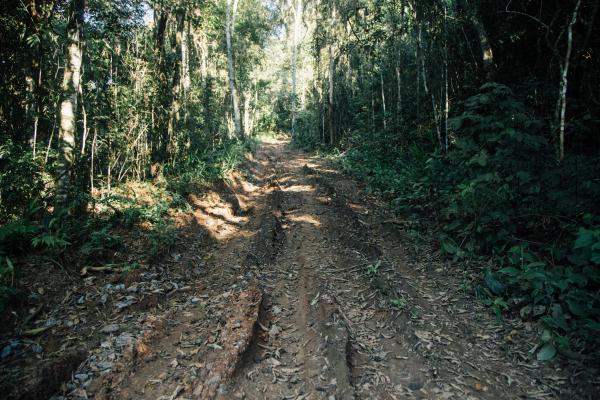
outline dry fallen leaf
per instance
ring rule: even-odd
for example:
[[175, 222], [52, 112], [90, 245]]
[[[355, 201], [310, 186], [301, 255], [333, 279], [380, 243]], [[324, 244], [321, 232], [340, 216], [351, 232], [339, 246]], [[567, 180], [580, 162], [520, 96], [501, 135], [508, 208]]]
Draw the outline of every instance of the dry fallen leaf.
[[485, 388], [481, 383], [477, 382], [474, 385], [474, 389], [477, 391], [484, 391]]

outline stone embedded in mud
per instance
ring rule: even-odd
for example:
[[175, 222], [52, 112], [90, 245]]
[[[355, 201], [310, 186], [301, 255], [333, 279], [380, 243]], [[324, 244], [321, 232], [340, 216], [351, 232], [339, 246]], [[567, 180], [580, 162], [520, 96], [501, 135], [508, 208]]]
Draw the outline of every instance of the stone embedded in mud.
[[127, 292], [132, 293], [137, 293], [139, 289], [137, 286], [134, 285], [127, 288]]
[[137, 302], [137, 299], [133, 296], [126, 296], [124, 300], [120, 301], [114, 303], [114, 306], [120, 310], [121, 310], [128, 307]]
[[3, 348], [1, 353], [0, 354], [0, 359], [4, 359], [7, 358], [13, 354], [13, 350], [17, 348], [19, 346], [15, 346], [15, 342], [11, 342], [11, 343]]
[[133, 336], [127, 333], [124, 333], [115, 338], [115, 344], [119, 347], [125, 347], [129, 345], [133, 342]]
[[88, 380], [89, 379], [89, 375], [87, 374], [83, 374], [83, 373], [81, 374], [76, 374], [75, 373], [74, 378], [80, 382], [84, 382]]
[[45, 324], [46, 327], [53, 327], [59, 325], [60, 321], [52, 318], [51, 318], [47, 320]]
[[281, 332], [281, 329], [275, 324], [274, 323], [268, 333], [270, 337], [274, 338], [278, 336]]
[[92, 365], [92, 369], [94, 370], [103, 371], [110, 370], [112, 367], [112, 362], [108, 361], [102, 361]]
[[217, 392], [219, 393], [217, 394], [223, 395], [227, 394], [227, 386], [224, 384], [220, 384]]
[[31, 348], [34, 353], [39, 354], [43, 352], [43, 347], [37, 343], [34, 343]]
[[221, 382], [221, 376], [222, 375], [218, 374], [210, 378], [206, 383], [207, 386], [215, 386]]
[[103, 327], [102, 330], [103, 333], [115, 333], [119, 331], [120, 330], [120, 326], [117, 324], [111, 324]]
[[104, 288], [107, 292], [111, 293], [112, 292], [116, 292], [125, 290], [125, 284], [122, 284], [124, 283], [114, 285], [109, 283], [104, 286]]
[[274, 358], [269, 358], [267, 361], [267, 363], [274, 367], [277, 367], [281, 365], [281, 362]]

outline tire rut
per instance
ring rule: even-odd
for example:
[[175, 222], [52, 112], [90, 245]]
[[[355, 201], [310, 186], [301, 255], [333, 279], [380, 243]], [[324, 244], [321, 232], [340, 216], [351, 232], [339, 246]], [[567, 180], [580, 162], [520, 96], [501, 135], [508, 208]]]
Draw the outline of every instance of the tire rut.
[[[243, 193], [226, 192], [234, 206], [243, 202], [244, 214], [251, 215], [231, 239], [220, 241], [210, 255], [212, 261], [203, 278], [203, 293], [195, 293], [194, 306], [180, 304], [163, 318], [164, 331], [144, 365], [127, 369], [112, 381], [108, 398], [173, 399], [181, 398], [260, 399], [435, 399], [546, 397], [548, 392], [539, 392], [530, 369], [507, 370], [511, 360], [491, 345], [484, 347], [475, 335], [475, 324], [486, 319], [484, 313], [449, 291], [454, 282], [432, 282], [440, 270], [426, 271], [418, 264], [417, 255], [405, 256], [403, 237], [385, 225], [389, 218], [360, 194], [354, 183], [332, 170], [324, 160], [285, 148], [286, 141], [272, 140], [264, 145], [248, 168], [254, 189]], [[249, 292], [263, 301], [250, 302], [247, 313], [243, 307]], [[495, 369], [509, 371], [501, 375], [487, 366], [488, 361]], [[511, 378], [520, 384], [518, 388], [511, 384]]]
[[347, 328], [332, 298], [326, 291], [326, 285], [319, 273], [320, 264], [333, 257], [326, 243], [318, 216], [326, 212], [324, 206], [318, 203], [314, 184], [300, 175], [301, 164], [291, 163], [287, 159], [284, 168], [279, 165], [282, 155], [278, 149], [279, 154], [270, 157], [281, 192], [281, 200], [278, 217], [285, 232], [285, 239], [276, 257], [257, 266], [258, 277], [268, 295], [261, 325], [262, 334], [258, 335], [257, 342], [251, 352], [252, 356], [239, 371], [232, 384], [229, 393], [236, 398], [295, 399], [324, 398], [331, 396], [341, 399], [354, 399], [354, 389], [351, 384], [350, 366], [348, 362], [349, 336]]

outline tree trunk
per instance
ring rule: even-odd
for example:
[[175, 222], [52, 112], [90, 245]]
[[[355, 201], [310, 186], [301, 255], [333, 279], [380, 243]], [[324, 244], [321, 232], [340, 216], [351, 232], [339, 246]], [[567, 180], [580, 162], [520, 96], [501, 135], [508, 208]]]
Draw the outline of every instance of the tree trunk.
[[155, 134], [151, 141], [152, 143], [152, 163], [158, 163], [162, 162], [166, 159], [167, 153], [167, 146], [169, 141], [168, 132], [168, 111], [169, 103], [167, 73], [166, 69], [164, 41], [168, 19], [168, 12], [157, 5], [154, 11], [155, 21], [155, 56], [156, 74], [158, 83], [160, 90], [155, 102]]
[[175, 39], [176, 45], [176, 54], [173, 79], [171, 87], [171, 96], [168, 126], [168, 144], [167, 151], [170, 157], [175, 157], [178, 146], [176, 132], [181, 116], [181, 100], [182, 94], [181, 90], [182, 86], [182, 75], [184, 51], [185, 17], [185, 10], [179, 10], [176, 14], [176, 21], [177, 23]]
[[80, 84], [83, 49], [83, 28], [84, 0], [73, 0], [69, 8], [69, 15], [66, 30], [67, 48], [63, 79], [61, 90], [61, 103], [58, 117], [60, 122], [59, 135], [59, 164], [57, 171], [56, 205], [61, 208], [67, 205], [73, 179], [74, 153], [77, 132], [76, 119], [78, 104], [78, 93]]
[[181, 70], [182, 102], [184, 119], [184, 123], [187, 129], [187, 127], [189, 116], [189, 94], [191, 86], [190, 67], [190, 57], [189, 42], [191, 35], [191, 21], [188, 20], [185, 24], [186, 27], [182, 35], [181, 44]]
[[401, 73], [400, 68], [398, 63], [396, 67], [397, 90], [396, 116], [397, 120], [397, 126], [399, 127], [401, 124], [403, 120], [402, 109], [402, 84]]
[[251, 113], [250, 109], [251, 97], [252, 95], [250, 91], [244, 93], [244, 120], [243, 124], [245, 131], [247, 134], [251, 134], [250, 121], [250, 113]]
[[559, 125], [559, 150], [558, 159], [560, 163], [564, 160], [565, 152], [564, 148], [565, 142], [565, 123], [567, 99], [566, 99], [568, 83], [568, 73], [570, 65], [570, 60], [572, 51], [573, 37], [573, 27], [577, 20], [579, 9], [581, 4], [581, 0], [578, 0], [574, 9], [567, 31], [567, 50], [564, 62], [561, 67], [561, 79], [559, 93], [559, 98], [558, 102], [560, 110]]
[[415, 69], [416, 71], [416, 84], [417, 88], [416, 105], [416, 118], [418, 124], [421, 116], [420, 110], [421, 88], [421, 84], [420, 80], [421, 78], [420, 69], [422, 53], [421, 46], [421, 26], [419, 22], [417, 22], [417, 46], [415, 50], [416, 54], [415, 55], [417, 64]]
[[[232, 0], [227, 0], [226, 5], [226, 27], [225, 25], [228, 69], [228, 75], [233, 112], [235, 133], [238, 138], [243, 139], [244, 137], [244, 132], [242, 126], [239, 105], [239, 101], [236, 89], [235, 80], [235, 72], [232, 42], [232, 35], [235, 29], [231, 21], [235, 21], [235, 6], [234, 9], [234, 14], [232, 17]], [[235, 4], [237, 5], [237, 0], [235, 0]]]
[[302, 0], [296, 0], [296, 7], [294, 17], [293, 42], [293, 50], [292, 73], [292, 94], [291, 98], [292, 104], [291, 103], [292, 122], [291, 120], [292, 137], [295, 137], [295, 129], [296, 111], [297, 95], [296, 91], [297, 77], [297, 66], [298, 60], [299, 46], [298, 42], [300, 33], [300, 23], [301, 25], [303, 7]]
[[448, 72], [448, 43], [447, 14], [447, 8], [445, 5], [444, 10], [444, 152], [448, 151], [449, 142], [448, 135], [448, 122], [450, 107], [449, 97]]
[[33, 68], [32, 66], [32, 70], [26, 75], [25, 80], [26, 93], [25, 100], [25, 116], [27, 124], [27, 128], [32, 132], [31, 145], [33, 153], [33, 157], [35, 158], [36, 151], [37, 137], [37, 116], [35, 92], [35, 81]]
[[386, 108], [385, 89], [384, 84], [382, 71], [380, 71], [381, 94], [382, 103], [382, 107], [383, 115], [382, 113], [383, 122], [383, 126], [384, 130], [387, 130], [386, 112]]
[[335, 62], [333, 54], [333, 46], [334, 34], [333, 30], [335, 23], [336, 13], [335, 4], [331, 4], [330, 39], [328, 48], [329, 62], [329, 73], [328, 80], [329, 84], [328, 103], [328, 113], [330, 140], [330, 144], [334, 145], [335, 141], [335, 137], [334, 108], [334, 84]]
[[436, 130], [436, 134], [439, 146], [442, 152], [444, 148], [442, 137], [440, 122], [440, 117], [438, 111], [438, 106], [436, 105], [436, 101], [435, 96], [433, 91], [429, 89], [425, 65], [425, 60], [423, 55], [421, 55], [421, 65], [420, 67], [422, 75], [423, 87], [426, 96], [430, 94], [432, 105], [432, 109]]
[[470, 5], [468, 0], [463, 0], [461, 5], [477, 34], [479, 43], [480, 45], [482, 61], [482, 66], [487, 80], [492, 80], [495, 72], [495, 68], [493, 52], [486, 29], [478, 14], [478, 8], [476, 4]]
[[31, 144], [33, 156], [35, 159], [37, 151], [38, 130], [40, 111], [43, 107], [42, 76], [43, 46], [42, 47], [43, 36], [41, 33], [41, 25], [49, 18], [43, 11], [38, 13], [38, 7], [35, 0], [29, 0], [27, 7], [29, 20], [28, 27], [32, 34], [37, 35], [38, 41], [35, 45], [34, 55], [32, 54], [28, 72], [26, 78], [26, 108], [25, 113], [26, 115], [27, 129], [32, 133]]
[[94, 165], [96, 148], [97, 136], [97, 125], [94, 125], [94, 134], [91, 147], [90, 165], [90, 169], [89, 173], [90, 177], [90, 189], [92, 193], [94, 190]]
[[254, 130], [256, 118], [258, 102], [258, 86], [256, 81], [254, 81], [253, 86], [254, 86], [253, 95], [252, 93], [253, 99], [253, 103], [251, 109], [250, 125], [248, 129], [248, 131], [251, 135]]

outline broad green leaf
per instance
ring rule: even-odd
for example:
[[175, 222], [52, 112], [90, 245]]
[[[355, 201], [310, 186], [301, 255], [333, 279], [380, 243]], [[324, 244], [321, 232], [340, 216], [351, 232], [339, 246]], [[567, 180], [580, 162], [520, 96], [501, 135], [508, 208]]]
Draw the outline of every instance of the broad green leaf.
[[574, 248], [574, 249], [585, 248], [589, 247], [592, 245], [594, 237], [594, 231], [583, 228], [580, 228], [577, 234], [577, 237], [575, 241]]
[[600, 322], [596, 321], [590, 321], [592, 320], [588, 321], [586, 325], [588, 328], [589, 329], [595, 331], [600, 331]]
[[571, 313], [579, 317], [584, 318], [588, 316], [588, 311], [587, 307], [583, 304], [571, 300], [567, 300], [566, 302]]
[[447, 242], [443, 242], [441, 246], [443, 251], [449, 254], [456, 254], [458, 250], [458, 248], [455, 244], [445, 241]]
[[541, 341], [544, 343], [549, 343], [552, 339], [552, 335], [550, 331], [546, 329], [547, 330], [544, 330], [542, 334]]
[[543, 346], [542, 347], [537, 354], [537, 360], [543, 362], [552, 360], [556, 355], [556, 350], [555, 346], [549, 343], [548, 343]]
[[501, 269], [497, 272], [507, 275], [512, 276], [514, 277], [517, 276], [522, 272], [518, 269], [513, 267], [506, 267]]
[[496, 279], [492, 272], [488, 270], [486, 272], [484, 276], [484, 280], [486, 284], [486, 285], [494, 294], [498, 295], [502, 293], [506, 290], [506, 287], [501, 282]]

